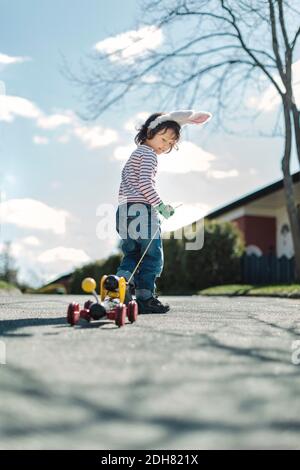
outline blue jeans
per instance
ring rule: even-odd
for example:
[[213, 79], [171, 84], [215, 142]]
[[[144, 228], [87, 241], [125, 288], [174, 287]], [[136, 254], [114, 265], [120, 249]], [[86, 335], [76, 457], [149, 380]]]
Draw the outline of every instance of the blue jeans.
[[162, 239], [161, 234], [160, 220], [156, 211], [150, 204], [140, 203], [128, 203], [119, 205], [116, 214], [116, 229], [121, 238], [121, 248], [124, 256], [118, 268], [116, 275], [123, 276], [128, 280], [146, 249], [151, 239], [153, 239], [146, 252], [133, 278], [136, 286], [136, 295], [137, 299], [147, 299], [155, 293], [156, 288], [155, 279], [160, 276], [163, 269], [164, 260]]

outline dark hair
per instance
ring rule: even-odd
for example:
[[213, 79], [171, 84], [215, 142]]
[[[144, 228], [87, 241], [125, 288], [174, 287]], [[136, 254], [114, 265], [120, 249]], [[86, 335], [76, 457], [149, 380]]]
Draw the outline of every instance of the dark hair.
[[140, 145], [144, 143], [148, 139], [152, 139], [156, 134], [162, 130], [166, 130], [169, 129], [173, 130], [176, 136], [176, 143], [171, 146], [170, 150], [165, 153], [170, 153], [173, 148], [178, 149], [176, 145], [180, 138], [181, 126], [176, 122], [171, 120], [162, 122], [157, 125], [154, 129], [148, 129], [149, 124], [158, 117], [166, 113], [159, 112], [151, 115], [148, 118], [145, 122], [141, 127], [137, 129], [139, 131], [134, 140], [136, 145]]

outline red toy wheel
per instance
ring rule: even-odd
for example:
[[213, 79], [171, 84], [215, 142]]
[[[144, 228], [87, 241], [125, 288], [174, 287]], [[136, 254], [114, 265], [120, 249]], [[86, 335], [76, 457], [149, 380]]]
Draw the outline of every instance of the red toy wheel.
[[126, 306], [125, 304], [121, 304], [121, 305], [116, 307], [115, 324], [119, 327], [121, 327], [125, 325], [126, 321]]
[[82, 318], [87, 321], [90, 322], [91, 320], [90, 312], [89, 309], [84, 308], [84, 309], [80, 311], [80, 318]]
[[67, 322], [72, 326], [73, 326], [77, 323], [78, 323], [80, 316], [80, 308], [78, 303], [73, 302], [70, 304], [69, 305], [67, 313]]
[[127, 315], [130, 322], [132, 323], [136, 321], [137, 321], [138, 313], [138, 305], [136, 301], [131, 301], [128, 303], [127, 310]]

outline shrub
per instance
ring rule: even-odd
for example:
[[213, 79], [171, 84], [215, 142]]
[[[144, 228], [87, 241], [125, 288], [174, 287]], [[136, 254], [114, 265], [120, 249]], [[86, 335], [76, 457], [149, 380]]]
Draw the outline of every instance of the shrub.
[[36, 289], [28, 289], [27, 288], [26, 293], [41, 294], [67, 294], [67, 291], [64, 285], [62, 284], [56, 283], [54, 284], [53, 284]]
[[216, 285], [241, 282], [240, 258], [244, 250], [244, 242], [243, 237], [236, 225], [230, 222], [223, 222], [209, 221], [205, 220], [204, 227], [204, 246], [199, 250], [185, 250], [185, 244], [188, 240], [176, 240], [172, 239], [163, 241], [164, 245], [165, 263], [162, 275], [157, 284], [161, 292], [167, 294], [189, 294], [194, 293], [201, 289]]

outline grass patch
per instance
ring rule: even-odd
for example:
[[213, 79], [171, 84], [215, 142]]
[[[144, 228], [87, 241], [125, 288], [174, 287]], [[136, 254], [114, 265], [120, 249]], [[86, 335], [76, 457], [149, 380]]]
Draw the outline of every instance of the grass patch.
[[253, 287], [250, 292], [250, 295], [274, 296], [291, 297], [300, 298], [300, 284], [289, 284], [285, 285], [277, 285], [261, 286]]
[[0, 291], [6, 291], [15, 290], [18, 288], [15, 285], [8, 283], [4, 281], [0, 281]]
[[214, 295], [237, 296], [243, 295], [252, 296], [274, 296], [279, 297], [300, 298], [300, 284], [282, 284], [258, 286], [250, 285], [236, 284], [230, 285], [224, 285], [216, 286], [202, 290], [197, 293], [200, 295], [209, 295], [214, 296]]
[[207, 288], [198, 292], [198, 294], [203, 295], [233, 295], [231, 296], [238, 295], [244, 295], [254, 286], [250, 285], [231, 284], [229, 285], [223, 285]]

